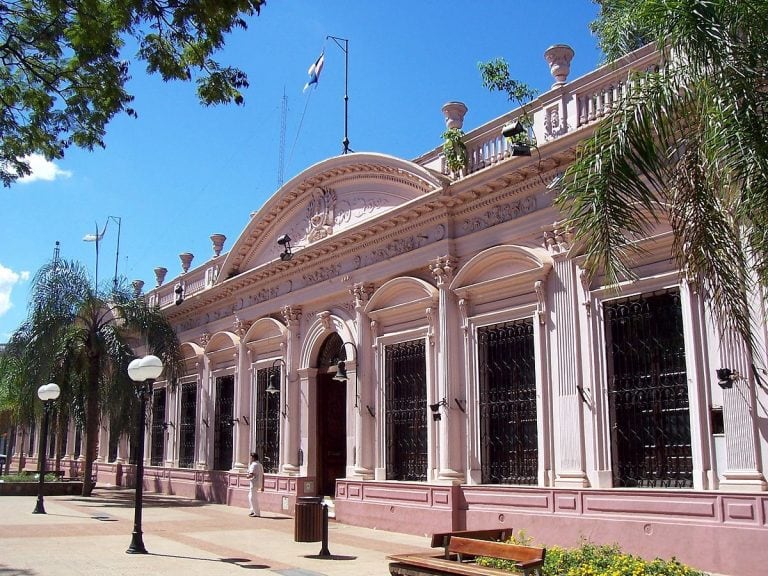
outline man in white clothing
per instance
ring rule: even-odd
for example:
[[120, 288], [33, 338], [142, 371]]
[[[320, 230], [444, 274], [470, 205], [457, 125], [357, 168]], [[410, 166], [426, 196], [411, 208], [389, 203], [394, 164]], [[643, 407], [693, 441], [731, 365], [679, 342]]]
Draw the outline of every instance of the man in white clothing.
[[260, 509], [257, 495], [255, 493], [257, 490], [262, 493], [263, 489], [264, 475], [263, 467], [259, 460], [258, 454], [254, 452], [251, 455], [251, 461], [248, 470], [247, 477], [250, 481], [250, 487], [248, 496], [250, 508], [249, 516], [254, 517], [260, 516]]

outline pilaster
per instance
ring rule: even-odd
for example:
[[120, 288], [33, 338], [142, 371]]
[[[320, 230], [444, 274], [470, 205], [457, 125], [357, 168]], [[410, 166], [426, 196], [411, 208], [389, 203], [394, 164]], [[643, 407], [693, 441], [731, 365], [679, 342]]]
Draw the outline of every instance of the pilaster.
[[437, 479], [452, 482], [464, 480], [463, 456], [465, 447], [463, 438], [466, 421], [464, 413], [452, 409], [454, 398], [458, 397], [460, 370], [459, 354], [454, 351], [461, 350], [460, 333], [460, 313], [457, 298], [449, 288], [458, 263], [457, 259], [449, 254], [435, 259], [429, 265], [439, 292], [438, 319], [438, 356], [437, 385], [438, 397], [434, 401], [442, 404], [446, 417], [435, 422], [439, 429], [438, 435], [439, 465]]
[[590, 486], [586, 471], [586, 461], [584, 447], [584, 409], [586, 402], [582, 379], [581, 348], [578, 313], [579, 308], [578, 283], [575, 264], [566, 255], [570, 238], [567, 230], [555, 228], [545, 233], [545, 246], [554, 258], [553, 273], [560, 282], [549, 282], [552, 310], [550, 332], [553, 336], [550, 364], [553, 399], [553, 418], [557, 425], [553, 427], [555, 446], [555, 487], [580, 488]]

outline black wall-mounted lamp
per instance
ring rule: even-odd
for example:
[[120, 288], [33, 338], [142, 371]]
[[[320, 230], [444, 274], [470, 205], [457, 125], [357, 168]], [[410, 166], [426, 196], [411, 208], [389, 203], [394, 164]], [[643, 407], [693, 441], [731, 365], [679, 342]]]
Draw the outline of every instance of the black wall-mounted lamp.
[[[337, 371], [333, 378], [333, 380], [344, 382], [348, 381], [345, 362], [344, 360], [340, 360], [337, 365]], [[355, 402], [354, 407], [358, 409], [359, 403], [359, 380], [356, 374], [355, 383]], [[357, 361], [358, 353], [355, 344], [351, 342], [344, 342], [341, 347], [342, 351], [345, 345], [350, 345], [354, 351], [354, 355], [355, 361]]]
[[375, 418], [375, 411], [373, 407], [369, 405], [366, 405], [366, 408], [371, 417]]
[[287, 261], [291, 260], [292, 256], [291, 247], [291, 239], [288, 234], [284, 234], [277, 238], [277, 244], [283, 247], [283, 251], [280, 255], [281, 261]]
[[277, 394], [280, 390], [280, 372], [275, 370], [275, 366], [280, 363], [281, 363], [284, 368], [287, 369], [286, 363], [281, 358], [277, 358], [279, 359], [274, 360], [271, 367], [266, 392], [270, 394]]
[[168, 427], [175, 428], [175, 426], [173, 422], [163, 422], [162, 426], [165, 431], [166, 429], [167, 431]]
[[447, 406], [448, 404], [446, 398], [442, 398], [438, 403], [429, 404], [429, 407], [432, 413], [433, 421], [441, 421], [441, 415], [438, 409], [442, 406]]
[[716, 370], [718, 381], [718, 385], [723, 389], [728, 389], [732, 388], [734, 381], [740, 378], [739, 373], [729, 368], [721, 368]]

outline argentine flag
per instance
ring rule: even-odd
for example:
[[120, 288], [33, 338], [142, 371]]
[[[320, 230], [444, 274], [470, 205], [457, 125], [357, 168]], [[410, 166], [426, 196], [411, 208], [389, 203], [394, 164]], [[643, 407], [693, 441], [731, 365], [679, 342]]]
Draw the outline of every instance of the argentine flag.
[[309, 67], [308, 71], [309, 79], [305, 85], [303, 90], [305, 91], [312, 85], [318, 83], [319, 77], [323, 67], [324, 61], [324, 51], [313, 64]]

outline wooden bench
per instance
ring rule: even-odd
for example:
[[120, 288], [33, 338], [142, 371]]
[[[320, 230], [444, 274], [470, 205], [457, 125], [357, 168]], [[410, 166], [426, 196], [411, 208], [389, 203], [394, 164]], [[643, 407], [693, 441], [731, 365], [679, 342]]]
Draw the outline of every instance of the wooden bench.
[[473, 530], [454, 531], [450, 532], [432, 534], [431, 547], [434, 548], [444, 547], [444, 557], [449, 558], [449, 544], [452, 537], [458, 537], [482, 540], [498, 541], [503, 542], [512, 536], [513, 529], [500, 529]]
[[388, 557], [391, 561], [389, 567], [391, 576], [444, 576], [448, 575], [471, 576], [509, 576], [510, 571], [476, 565], [475, 560], [478, 556], [492, 557], [512, 561], [517, 569], [527, 576], [534, 574], [540, 575], [545, 556], [545, 549], [541, 548], [451, 536], [448, 546], [449, 558], [427, 554], [412, 554], [392, 555]]

